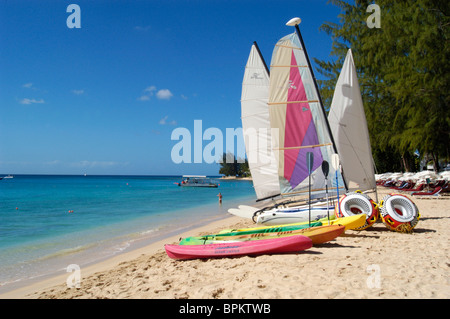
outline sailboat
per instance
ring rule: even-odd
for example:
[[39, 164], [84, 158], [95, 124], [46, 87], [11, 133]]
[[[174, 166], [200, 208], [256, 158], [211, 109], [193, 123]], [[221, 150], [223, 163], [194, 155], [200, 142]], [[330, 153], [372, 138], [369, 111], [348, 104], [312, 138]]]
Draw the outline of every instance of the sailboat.
[[367, 123], [355, 65], [351, 49], [349, 49], [336, 85], [334, 95], [328, 116], [328, 120], [333, 135], [336, 141], [336, 145], [340, 156], [339, 159], [345, 174], [344, 178], [348, 187], [349, 192], [340, 199], [338, 216], [351, 216], [355, 214], [362, 213], [366, 214], [366, 222], [359, 230], [369, 228], [378, 218], [378, 210], [374, 201], [367, 195], [361, 192], [375, 191], [377, 198], [375, 173]]
[[359, 190], [363, 191], [376, 190], [376, 181], [368, 129], [363, 103], [358, 82], [356, 70], [351, 49], [349, 49], [336, 85], [333, 98], [328, 116], [328, 120], [332, 133], [334, 137], [339, 155], [339, 159], [345, 173], [345, 180], [350, 190]]
[[[278, 159], [273, 151], [272, 138], [278, 138], [271, 134], [273, 130], [270, 123], [269, 104], [268, 104], [270, 84], [269, 78], [270, 72], [264, 60], [256, 42], [253, 43], [246, 66], [242, 87], [241, 107], [245, 146], [250, 168], [252, 174], [253, 182], [258, 201], [272, 199], [280, 196], [280, 187], [278, 171]], [[241, 217], [249, 218], [253, 218], [256, 212], [260, 214], [267, 210], [272, 217], [274, 212], [289, 213], [289, 219], [280, 220], [276, 218], [277, 222], [283, 223], [298, 222], [294, 213], [301, 213], [302, 217], [306, 216], [304, 212], [305, 207], [285, 207], [279, 204], [269, 206], [261, 211], [254, 207], [242, 205], [237, 209], [233, 208], [228, 210], [230, 213]], [[323, 218], [329, 214], [323, 210], [324, 207], [313, 207], [313, 219]], [[278, 129], [273, 132], [278, 134]]]
[[[331, 162], [331, 156], [337, 152], [313, 72], [299, 28], [300, 18], [293, 18], [286, 25], [295, 26], [297, 31], [280, 39], [275, 46], [272, 57], [271, 66], [268, 107], [272, 132], [278, 132], [276, 138], [272, 138], [272, 147], [278, 160], [278, 178], [280, 191], [282, 196], [309, 196], [309, 202], [313, 198], [325, 199], [328, 181], [322, 169], [323, 161]], [[268, 225], [314, 220], [327, 217], [327, 213], [319, 206], [312, 207], [306, 205], [298, 207], [261, 211], [256, 218], [257, 223]], [[339, 182], [344, 185], [340, 171], [332, 167], [329, 175], [333, 176], [337, 173]], [[309, 170], [307, 166], [307, 153], [312, 153], [313, 160]]]

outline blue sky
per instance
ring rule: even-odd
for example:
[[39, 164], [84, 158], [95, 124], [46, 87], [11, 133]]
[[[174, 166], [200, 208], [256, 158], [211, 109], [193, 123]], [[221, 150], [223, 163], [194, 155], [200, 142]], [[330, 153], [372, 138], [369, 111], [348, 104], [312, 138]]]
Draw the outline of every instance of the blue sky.
[[[178, 141], [171, 140], [171, 132], [178, 127], [184, 127], [193, 132], [194, 120], [202, 120], [203, 131], [210, 127], [222, 129], [241, 127], [240, 112], [241, 87], [245, 64], [253, 41], [257, 41], [267, 63], [270, 63], [273, 46], [281, 36], [294, 32], [293, 28], [284, 25], [291, 18], [297, 16], [302, 18], [301, 30], [310, 58], [329, 59], [331, 39], [318, 28], [325, 21], [338, 22], [339, 9], [323, 0], [238, 0], [204, 0], [90, 1], [70, 0], [10, 1], [0, 0], [0, 174], [202, 174], [213, 175], [218, 173], [219, 164], [174, 164], [171, 159], [171, 150]], [[71, 13], [66, 12], [67, 5], [78, 4], [81, 10], [81, 28], [68, 28], [66, 22]], [[203, 147], [210, 142], [204, 140]]]

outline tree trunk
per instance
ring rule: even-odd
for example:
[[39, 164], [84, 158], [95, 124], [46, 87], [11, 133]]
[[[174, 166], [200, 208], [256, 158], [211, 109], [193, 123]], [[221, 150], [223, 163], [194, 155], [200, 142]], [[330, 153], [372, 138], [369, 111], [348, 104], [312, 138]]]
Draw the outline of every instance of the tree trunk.
[[438, 155], [434, 152], [431, 152], [431, 154], [433, 161], [434, 172], [437, 173], [439, 173], [439, 159]]

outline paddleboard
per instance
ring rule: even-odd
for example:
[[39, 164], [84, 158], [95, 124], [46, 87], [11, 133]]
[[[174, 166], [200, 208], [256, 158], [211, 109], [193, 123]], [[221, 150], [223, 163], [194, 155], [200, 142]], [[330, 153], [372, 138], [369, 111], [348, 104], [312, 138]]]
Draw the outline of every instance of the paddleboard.
[[211, 244], [216, 244], [237, 241], [249, 241], [273, 238], [279, 238], [300, 235], [306, 236], [310, 238], [314, 244], [321, 244], [334, 239], [342, 234], [345, 230], [345, 226], [337, 225], [329, 225], [325, 226], [320, 226], [308, 228], [280, 232], [258, 233], [242, 235], [226, 236], [210, 235], [186, 238], [180, 241], [179, 245], [188, 245]]
[[175, 259], [186, 259], [209, 258], [231, 257], [247, 255], [253, 256], [265, 254], [293, 253], [302, 251], [312, 247], [312, 240], [306, 236], [298, 235], [294, 236], [260, 240], [256, 241], [249, 241], [225, 243], [200, 245], [165, 245], [166, 252], [169, 257]]

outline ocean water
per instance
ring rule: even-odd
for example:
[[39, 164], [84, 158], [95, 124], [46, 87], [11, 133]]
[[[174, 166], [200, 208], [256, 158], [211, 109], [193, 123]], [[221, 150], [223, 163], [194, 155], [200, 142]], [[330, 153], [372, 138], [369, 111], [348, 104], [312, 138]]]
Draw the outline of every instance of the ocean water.
[[[231, 216], [226, 210], [239, 204], [253, 204], [256, 198], [251, 181], [215, 179], [220, 184], [218, 188], [203, 188], [181, 187], [174, 184], [181, 180], [181, 176], [70, 176], [48, 175], [15, 175], [14, 178], [0, 180], [0, 292], [14, 289], [34, 280], [66, 271], [68, 265], [75, 264], [81, 267], [133, 249], [138, 248], [177, 233], [223, 218]], [[217, 195], [220, 191], [223, 196], [223, 203], [219, 205]]]

